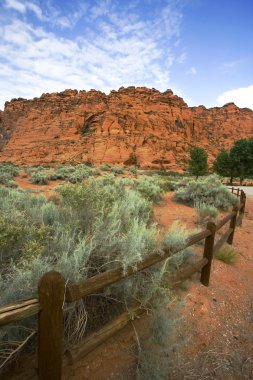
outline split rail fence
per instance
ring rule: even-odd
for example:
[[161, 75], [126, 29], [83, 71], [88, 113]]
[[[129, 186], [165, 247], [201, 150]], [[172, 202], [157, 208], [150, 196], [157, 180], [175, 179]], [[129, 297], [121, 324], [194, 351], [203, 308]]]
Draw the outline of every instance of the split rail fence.
[[[122, 314], [108, 323], [98, 331], [90, 335], [81, 346], [64, 353], [63, 348], [63, 309], [65, 302], [70, 303], [81, 299], [86, 296], [95, 294], [114, 283], [165, 260], [180, 251], [165, 249], [163, 255], [154, 254], [137, 264], [134, 270], [131, 266], [125, 271], [120, 267], [101, 273], [77, 283], [67, 283], [60, 273], [52, 271], [44, 274], [38, 285], [39, 299], [28, 299], [0, 308], [0, 327], [38, 314], [38, 368], [36, 374], [40, 380], [61, 380], [63, 367], [70, 364], [83, 357], [94, 349], [129, 323], [133, 316], [137, 317], [145, 312], [142, 308], [137, 307]], [[194, 274], [201, 271], [200, 281], [205, 287], [209, 285], [213, 254], [222, 247], [225, 242], [232, 245], [235, 229], [237, 224], [241, 225], [245, 209], [246, 195], [242, 190], [232, 188], [232, 192], [240, 198], [240, 205], [222, 219], [216, 223], [209, 222], [205, 230], [193, 235], [188, 238], [184, 248], [189, 247], [205, 239], [203, 258], [197, 260], [192, 264], [187, 265], [171, 277], [171, 288], [175, 287]], [[229, 221], [229, 226], [227, 230], [218, 241], [215, 241], [216, 233]]]

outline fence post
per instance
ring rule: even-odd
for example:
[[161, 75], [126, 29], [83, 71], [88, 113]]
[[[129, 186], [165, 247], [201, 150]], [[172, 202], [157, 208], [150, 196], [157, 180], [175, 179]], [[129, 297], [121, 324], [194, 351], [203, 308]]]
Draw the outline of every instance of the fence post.
[[238, 187], [237, 192], [237, 197], [239, 197], [239, 195], [240, 189]]
[[65, 285], [65, 281], [63, 277], [59, 272], [52, 271], [43, 275], [39, 283], [39, 300], [41, 308], [38, 321], [38, 371], [40, 380], [60, 380], [62, 372], [62, 355], [63, 347], [62, 349], [63, 335], [63, 309]]
[[216, 229], [216, 224], [212, 222], [208, 222], [207, 227], [207, 228], [211, 233], [211, 235], [205, 238], [204, 254], [203, 257], [208, 259], [208, 263], [202, 268], [201, 274], [201, 278], [200, 280], [203, 285], [208, 286], [209, 284], [210, 275], [212, 262], [213, 256], [213, 250], [215, 237]]
[[238, 220], [238, 225], [240, 226], [242, 225], [242, 221], [244, 216], [246, 200], [246, 195], [242, 189], [240, 199], [240, 208]]
[[232, 193], [233, 195], [234, 188], [233, 186], [232, 189]]
[[231, 245], [232, 245], [233, 241], [234, 233], [236, 227], [236, 223], [238, 211], [238, 207], [236, 206], [234, 206], [233, 209], [234, 213], [235, 211], [236, 213], [231, 219], [229, 228], [232, 228], [233, 231], [232, 231], [227, 240], [227, 243]]

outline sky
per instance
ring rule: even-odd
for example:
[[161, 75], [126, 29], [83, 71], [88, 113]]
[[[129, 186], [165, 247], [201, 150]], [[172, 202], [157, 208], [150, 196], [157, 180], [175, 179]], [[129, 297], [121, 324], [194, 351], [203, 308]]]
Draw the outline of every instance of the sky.
[[108, 94], [112, 89], [116, 90], [122, 86], [142, 86], [163, 91], [170, 88], [177, 95], [183, 97], [189, 106], [203, 105], [207, 107], [221, 106], [229, 102], [233, 102], [240, 107], [253, 108], [253, 0], [247, 0], [12, 0], [0, 0], [0, 109], [4, 108], [5, 101], [20, 97], [29, 99], [48, 92], [58, 92], [67, 89], [87, 90], [92, 89], [100, 90]]

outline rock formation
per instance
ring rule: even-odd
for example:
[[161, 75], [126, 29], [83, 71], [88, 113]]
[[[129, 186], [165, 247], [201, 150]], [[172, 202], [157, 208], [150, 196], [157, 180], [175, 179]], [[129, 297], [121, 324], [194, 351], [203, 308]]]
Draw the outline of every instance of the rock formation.
[[39, 98], [27, 100], [21, 98], [6, 102], [4, 111], [0, 111], [0, 161], [9, 161], [20, 165], [57, 164], [91, 162], [97, 165], [101, 163], [108, 163], [114, 165], [129, 165], [138, 164], [144, 168], [160, 168], [165, 167], [169, 170], [181, 170], [185, 168], [189, 157], [188, 153], [192, 146], [201, 146], [208, 152], [210, 163], [221, 148], [229, 149], [235, 140], [242, 138], [253, 137], [253, 111], [246, 108], [241, 109], [232, 103], [227, 104], [221, 108], [217, 107], [208, 109], [203, 106], [195, 107], [188, 107], [184, 101], [169, 90], [162, 93], [154, 89], [128, 87], [113, 91], [108, 95], [96, 90], [85, 91], [69, 90], [60, 93], [44, 94]]

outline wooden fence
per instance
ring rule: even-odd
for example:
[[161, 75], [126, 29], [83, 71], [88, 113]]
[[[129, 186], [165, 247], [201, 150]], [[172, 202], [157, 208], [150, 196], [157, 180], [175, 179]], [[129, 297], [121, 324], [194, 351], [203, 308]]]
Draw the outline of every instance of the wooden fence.
[[[64, 304], [76, 301], [86, 296], [95, 294], [110, 285], [158, 263], [179, 252], [178, 250], [165, 249], [163, 255], [154, 254], [137, 264], [135, 268], [130, 267], [125, 270], [121, 267], [110, 270], [76, 283], [67, 283], [60, 273], [52, 271], [45, 274], [41, 279], [38, 286], [39, 299], [23, 300], [11, 305], [0, 308], [0, 327], [38, 314], [38, 370], [37, 374], [40, 380], [57, 380], [61, 379], [63, 366], [74, 362], [88, 353], [125, 326], [134, 317], [143, 314], [144, 310], [138, 307], [122, 314], [96, 332], [90, 335], [81, 346], [63, 353], [63, 320]], [[214, 253], [220, 249], [225, 242], [232, 244], [236, 225], [242, 223], [245, 208], [246, 196], [243, 190], [237, 189], [236, 194], [240, 199], [240, 205], [222, 219], [216, 223], [209, 222], [205, 230], [189, 237], [183, 249], [191, 246], [205, 239], [203, 258], [195, 261], [195, 263], [187, 265], [170, 278], [172, 287], [175, 287], [195, 273], [201, 271], [200, 281], [205, 287], [209, 285], [212, 261]], [[227, 230], [218, 241], [215, 241], [216, 233], [229, 222], [229, 226]]]

